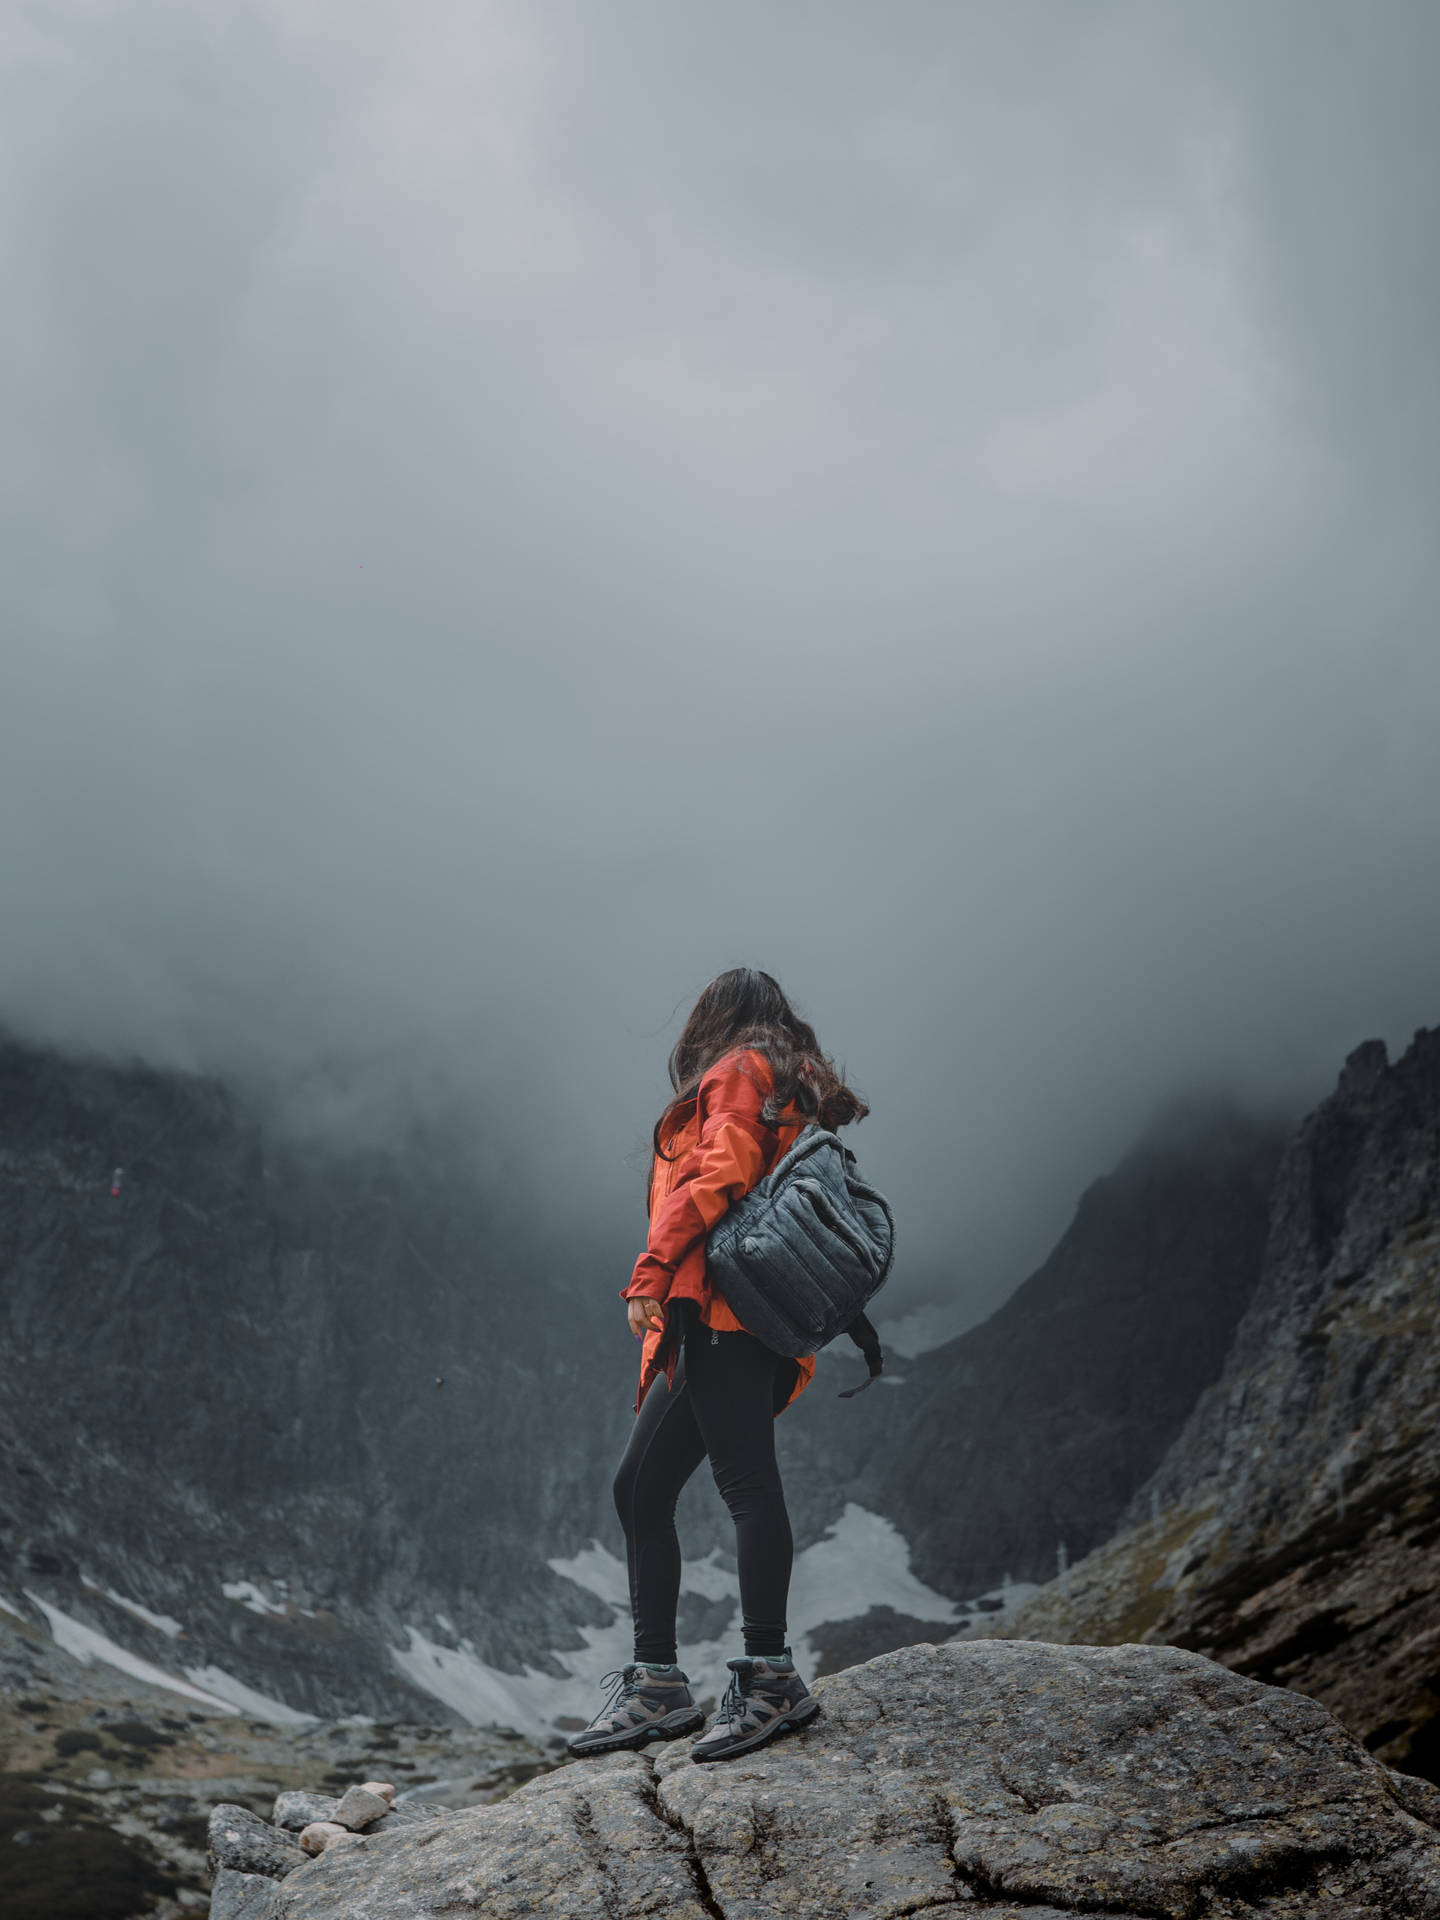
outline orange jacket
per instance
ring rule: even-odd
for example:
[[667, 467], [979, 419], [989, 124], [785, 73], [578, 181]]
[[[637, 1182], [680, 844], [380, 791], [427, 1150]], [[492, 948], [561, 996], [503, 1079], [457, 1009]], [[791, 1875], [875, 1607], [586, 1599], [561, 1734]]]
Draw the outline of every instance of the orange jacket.
[[[649, 1199], [650, 1233], [621, 1298], [652, 1298], [667, 1306], [685, 1299], [697, 1301], [703, 1323], [720, 1332], [744, 1329], [709, 1279], [705, 1257], [706, 1237], [731, 1204], [752, 1188], [775, 1165], [803, 1129], [806, 1120], [792, 1108], [773, 1126], [760, 1117], [775, 1084], [769, 1063], [760, 1051], [740, 1049], [719, 1059], [700, 1080], [693, 1113], [667, 1134], [653, 1164]], [[661, 1370], [672, 1381], [679, 1348], [679, 1316], [666, 1311], [666, 1327], [645, 1334], [636, 1409]], [[793, 1361], [798, 1375], [784, 1405], [798, 1396], [814, 1375], [814, 1358]]]

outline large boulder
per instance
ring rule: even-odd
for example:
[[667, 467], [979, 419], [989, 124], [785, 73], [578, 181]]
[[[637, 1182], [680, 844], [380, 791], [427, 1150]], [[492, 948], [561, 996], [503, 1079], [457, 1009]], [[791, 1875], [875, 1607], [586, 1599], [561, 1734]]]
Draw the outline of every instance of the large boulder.
[[998, 1643], [908, 1647], [816, 1684], [826, 1710], [807, 1730], [749, 1758], [703, 1767], [691, 1764], [688, 1744], [582, 1762], [532, 1782], [504, 1802], [354, 1839], [277, 1882], [267, 1920], [436, 1920], [471, 1914], [506, 1920], [541, 1914], [565, 1920], [893, 1920], [916, 1913], [1022, 1920], [1101, 1911], [1116, 1920], [1185, 1920], [1240, 1915], [1345, 1920], [1440, 1920], [1440, 1790], [1397, 1774], [1373, 1758], [1315, 1701], [1242, 1678], [1198, 1655], [1161, 1647], [1081, 1648]]
[[281, 1878], [304, 1863], [307, 1856], [292, 1834], [267, 1822], [245, 1807], [223, 1802], [212, 1809], [208, 1823], [208, 1861], [212, 1874], [225, 1869], [236, 1873]]

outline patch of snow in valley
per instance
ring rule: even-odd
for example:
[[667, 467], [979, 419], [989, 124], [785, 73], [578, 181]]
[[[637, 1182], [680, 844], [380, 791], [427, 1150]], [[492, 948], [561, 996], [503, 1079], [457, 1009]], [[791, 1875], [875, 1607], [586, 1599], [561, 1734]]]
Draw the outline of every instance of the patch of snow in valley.
[[[713, 1549], [704, 1559], [685, 1566], [682, 1575], [682, 1592], [689, 1592], [714, 1601], [732, 1596], [738, 1599], [738, 1583], [736, 1574], [720, 1565], [717, 1551]], [[629, 1603], [627, 1586], [616, 1603], [628, 1610]], [[564, 1571], [559, 1564], [552, 1561], [551, 1565], [558, 1571]]]
[[[313, 1725], [316, 1718], [250, 1688], [217, 1666], [185, 1667], [183, 1679], [141, 1657], [27, 1589], [26, 1596], [45, 1617], [57, 1646], [86, 1666], [98, 1661], [143, 1682], [170, 1691], [227, 1716], [239, 1714], [277, 1726], [294, 1727]], [[168, 1633], [164, 1616], [154, 1616], [87, 1579], [84, 1584]]]
[[597, 1542], [593, 1543], [570, 1559], [552, 1558], [547, 1563], [553, 1571], [614, 1607], [629, 1607], [627, 1566]]
[[87, 1666], [97, 1660], [142, 1681], [192, 1699], [215, 1710], [231, 1714], [239, 1710], [233, 1703], [171, 1674], [134, 1654], [53, 1606], [27, 1588], [26, 1595], [45, 1617], [57, 1645]]
[[178, 1637], [182, 1631], [181, 1623], [170, 1616], [155, 1613], [140, 1604], [124, 1597], [111, 1588], [105, 1588], [87, 1576], [82, 1576], [82, 1584], [90, 1589], [101, 1593], [110, 1601], [144, 1623], [160, 1631], [171, 1638]]
[[268, 1600], [254, 1581], [222, 1582], [221, 1591], [226, 1599], [237, 1601], [247, 1609], [261, 1615], [283, 1615], [286, 1610], [285, 1604]]
[[0, 1596], [0, 1608], [9, 1613], [23, 1622], [25, 1618], [24, 1612]]
[[[537, 1738], [552, 1735], [558, 1718], [587, 1721], [603, 1702], [597, 1683], [605, 1672], [625, 1666], [632, 1656], [628, 1579], [624, 1563], [597, 1542], [571, 1558], [550, 1560], [552, 1569], [610, 1606], [613, 1617], [605, 1626], [582, 1626], [583, 1647], [552, 1652], [563, 1673], [555, 1676], [528, 1666], [522, 1674], [507, 1674], [481, 1661], [468, 1640], [453, 1648], [441, 1647], [411, 1625], [406, 1647], [391, 1651], [396, 1666], [412, 1683], [449, 1705], [473, 1724], [507, 1725]], [[825, 1537], [797, 1555], [791, 1594], [792, 1641], [798, 1666], [809, 1678], [816, 1660], [808, 1634], [822, 1624], [856, 1617], [879, 1604], [916, 1617], [952, 1626], [958, 1614], [954, 1603], [923, 1584], [910, 1572], [908, 1546], [890, 1522], [851, 1503]], [[717, 1699], [729, 1678], [724, 1661], [741, 1651], [738, 1618], [733, 1613], [724, 1637], [682, 1646], [681, 1657], [697, 1699]], [[684, 1568], [681, 1591], [712, 1601], [739, 1596], [737, 1579], [712, 1553]]]
[[232, 1711], [239, 1710], [251, 1718], [281, 1727], [296, 1727], [316, 1724], [316, 1716], [292, 1708], [252, 1689], [217, 1666], [211, 1665], [203, 1668], [188, 1667], [184, 1670], [188, 1679], [219, 1697]]
[[910, 1571], [908, 1544], [890, 1521], [851, 1502], [823, 1538], [797, 1556], [791, 1588], [790, 1613], [792, 1624], [801, 1636], [820, 1624], [854, 1619], [878, 1604], [926, 1621], [953, 1623], [957, 1616], [956, 1604], [923, 1583]]
[[[239, 1602], [248, 1610], [258, 1614], [283, 1617], [292, 1610], [293, 1603], [286, 1598], [277, 1601], [269, 1600], [254, 1581], [222, 1582], [221, 1591], [225, 1598]], [[313, 1611], [295, 1606], [294, 1611], [313, 1618]], [[287, 1582], [277, 1581], [273, 1583], [277, 1589], [285, 1589]]]

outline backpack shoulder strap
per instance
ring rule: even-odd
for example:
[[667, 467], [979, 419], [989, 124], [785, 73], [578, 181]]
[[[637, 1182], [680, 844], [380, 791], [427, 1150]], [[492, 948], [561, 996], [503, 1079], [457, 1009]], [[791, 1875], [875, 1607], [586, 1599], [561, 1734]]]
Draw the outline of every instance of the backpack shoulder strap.
[[841, 1392], [838, 1397], [850, 1398], [867, 1389], [883, 1371], [883, 1354], [876, 1330], [865, 1313], [861, 1312], [850, 1324], [845, 1331], [866, 1360], [869, 1371], [866, 1380], [855, 1387]]

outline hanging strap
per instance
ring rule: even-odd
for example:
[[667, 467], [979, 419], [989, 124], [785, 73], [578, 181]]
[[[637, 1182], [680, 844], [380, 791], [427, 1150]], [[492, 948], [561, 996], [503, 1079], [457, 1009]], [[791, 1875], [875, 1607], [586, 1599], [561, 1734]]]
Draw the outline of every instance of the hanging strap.
[[858, 1386], [841, 1392], [838, 1397], [849, 1398], [867, 1389], [883, 1371], [883, 1355], [877, 1332], [863, 1311], [845, 1330], [865, 1359], [869, 1370], [867, 1379]]

